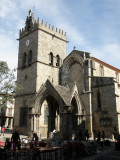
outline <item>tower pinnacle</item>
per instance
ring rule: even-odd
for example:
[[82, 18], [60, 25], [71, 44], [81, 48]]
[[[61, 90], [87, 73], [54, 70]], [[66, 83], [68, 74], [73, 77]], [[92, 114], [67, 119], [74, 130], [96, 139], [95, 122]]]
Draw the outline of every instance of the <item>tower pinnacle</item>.
[[31, 8], [29, 11], [29, 16], [31, 16]]

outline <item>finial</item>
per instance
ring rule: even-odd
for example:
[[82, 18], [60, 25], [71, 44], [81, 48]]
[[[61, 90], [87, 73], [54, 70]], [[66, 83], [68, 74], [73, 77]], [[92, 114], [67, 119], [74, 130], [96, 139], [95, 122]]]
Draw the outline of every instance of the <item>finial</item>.
[[21, 28], [19, 31], [19, 35], [21, 35]]
[[52, 26], [52, 30], [54, 30], [54, 26]]
[[40, 25], [44, 25], [44, 21], [42, 19], [42, 24]]
[[45, 27], [47, 27], [47, 23], [46, 21]]
[[38, 18], [38, 24], [40, 24], [40, 18]]
[[76, 48], [74, 45], [73, 49], [75, 50]]
[[56, 32], [58, 32], [58, 28], [56, 28]]
[[63, 29], [62, 31], [62, 36], [63, 34]]
[[59, 33], [61, 33], [61, 29], [59, 29]]
[[29, 16], [31, 16], [31, 8], [29, 11]]
[[49, 29], [51, 29], [51, 24], [49, 24]]

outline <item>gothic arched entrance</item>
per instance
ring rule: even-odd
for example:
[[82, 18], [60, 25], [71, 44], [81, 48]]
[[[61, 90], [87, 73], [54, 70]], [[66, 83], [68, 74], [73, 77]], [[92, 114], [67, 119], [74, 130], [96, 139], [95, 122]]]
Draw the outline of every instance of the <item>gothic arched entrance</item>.
[[72, 139], [76, 137], [76, 138], [83, 139], [84, 139], [85, 127], [85, 114], [82, 108], [78, 108], [77, 102], [75, 97], [74, 96], [71, 102], [71, 106], [72, 106], [71, 110], [72, 118], [72, 128], [71, 126], [72, 130]]
[[49, 95], [44, 99], [44, 100], [40, 108], [41, 115], [40, 116], [40, 133], [42, 138], [49, 138], [47, 137], [51, 138], [52, 136], [52, 132], [55, 128], [57, 132], [58, 131], [59, 131], [60, 122], [59, 118], [60, 120], [59, 111], [59, 105], [57, 101], [53, 96]]

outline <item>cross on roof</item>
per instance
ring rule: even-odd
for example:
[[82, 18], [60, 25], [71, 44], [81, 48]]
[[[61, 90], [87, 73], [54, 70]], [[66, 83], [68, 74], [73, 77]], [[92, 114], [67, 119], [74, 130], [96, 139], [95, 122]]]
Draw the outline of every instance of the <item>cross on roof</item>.
[[74, 45], [73, 49], [75, 50], [76, 48]]

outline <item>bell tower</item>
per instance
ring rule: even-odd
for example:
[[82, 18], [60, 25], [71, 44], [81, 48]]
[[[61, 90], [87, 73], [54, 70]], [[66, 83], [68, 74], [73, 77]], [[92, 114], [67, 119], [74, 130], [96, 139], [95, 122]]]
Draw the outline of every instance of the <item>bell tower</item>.
[[59, 85], [59, 69], [63, 62], [63, 61], [66, 57], [66, 44], [67, 42], [66, 33], [57, 28], [55, 30], [54, 26], [49, 25], [49, 27], [47, 23], [44, 24], [44, 21], [39, 19], [36, 21], [34, 17], [34, 14], [29, 9], [29, 14], [26, 19], [25, 26], [25, 27], [20, 30], [19, 35], [19, 43], [18, 64], [17, 81], [21, 84], [22, 88], [22, 90], [17, 92], [16, 96], [16, 100], [15, 115], [14, 124], [16, 128], [20, 129], [21, 133], [25, 131], [29, 133], [31, 130], [31, 126], [34, 124], [31, 124], [31, 120], [29, 114], [34, 107], [34, 103], [38, 92], [42, 84], [44, 84], [48, 78], [54, 85]]

